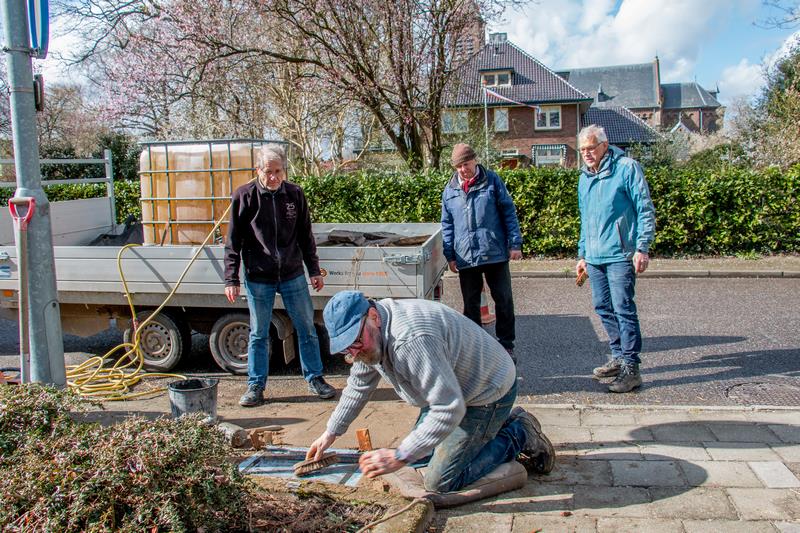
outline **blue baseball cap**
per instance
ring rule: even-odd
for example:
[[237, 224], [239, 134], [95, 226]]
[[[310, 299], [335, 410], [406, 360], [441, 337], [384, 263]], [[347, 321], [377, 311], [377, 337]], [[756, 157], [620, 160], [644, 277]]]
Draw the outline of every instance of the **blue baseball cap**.
[[369, 302], [361, 291], [341, 291], [334, 295], [326, 305], [323, 311], [323, 318], [330, 337], [330, 353], [339, 353], [343, 351], [356, 341], [359, 332], [362, 319], [370, 307]]

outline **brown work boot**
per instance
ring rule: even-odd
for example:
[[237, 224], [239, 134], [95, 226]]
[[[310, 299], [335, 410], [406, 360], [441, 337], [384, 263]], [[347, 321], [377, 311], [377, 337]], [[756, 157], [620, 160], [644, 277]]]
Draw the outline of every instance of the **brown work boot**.
[[593, 376], [600, 378], [613, 377], [619, 375], [620, 370], [623, 365], [622, 359], [618, 358], [613, 358], [605, 364], [599, 367], [593, 368]]
[[642, 381], [638, 366], [632, 365], [623, 365], [620, 370], [620, 372], [608, 388], [610, 392], [619, 393], [627, 393], [642, 385]]

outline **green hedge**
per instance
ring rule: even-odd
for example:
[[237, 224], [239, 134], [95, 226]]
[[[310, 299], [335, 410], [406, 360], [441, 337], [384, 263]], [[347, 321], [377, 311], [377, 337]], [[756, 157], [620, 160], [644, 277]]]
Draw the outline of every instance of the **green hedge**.
[[[653, 253], [663, 256], [683, 255], [800, 252], [800, 165], [785, 171], [770, 169], [759, 171], [735, 168], [716, 171], [663, 168], [648, 169], [647, 176], [656, 210], [657, 230]], [[294, 178], [304, 189], [311, 205], [313, 219], [317, 222], [439, 222], [441, 192], [450, 174], [430, 172], [416, 175], [382, 173]], [[525, 255], [573, 256], [576, 250], [580, 224], [576, 196], [578, 170], [532, 168], [500, 172], [517, 206], [524, 242]], [[130, 214], [140, 218], [138, 181], [116, 181], [115, 186], [119, 223]], [[89, 185], [56, 185], [45, 188], [50, 201], [100, 196], [105, 194], [105, 184]], [[12, 194], [14, 189], [2, 189], [2, 201]]]

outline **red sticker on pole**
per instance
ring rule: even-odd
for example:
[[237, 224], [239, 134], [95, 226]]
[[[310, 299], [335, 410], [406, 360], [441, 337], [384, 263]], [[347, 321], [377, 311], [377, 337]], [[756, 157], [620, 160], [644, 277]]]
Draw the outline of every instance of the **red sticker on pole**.
[[[31, 197], [11, 197], [9, 201], [8, 205], [11, 216], [17, 229], [21, 231], [26, 231], [29, 223], [35, 211], [35, 198]], [[20, 214], [19, 207], [25, 209], [24, 213]]]

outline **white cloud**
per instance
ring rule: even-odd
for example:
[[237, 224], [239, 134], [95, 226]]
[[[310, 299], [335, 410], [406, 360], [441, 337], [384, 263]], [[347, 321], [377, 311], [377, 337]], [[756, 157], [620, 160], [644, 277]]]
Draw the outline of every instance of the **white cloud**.
[[764, 82], [763, 71], [763, 66], [756, 64], [751, 64], [746, 58], [741, 60], [738, 64], [724, 68], [722, 72], [722, 77], [719, 82], [720, 96], [722, 103], [726, 105], [735, 100], [741, 98], [749, 98], [755, 95]]
[[530, 5], [526, 13], [508, 13], [509, 22], [491, 30], [508, 32], [510, 40], [554, 69], [650, 62], [657, 54], [661, 61], [662, 82], [685, 81], [693, 77], [694, 69], [702, 44], [713, 36], [714, 28], [723, 26], [720, 21], [748, 0], [704, 0], [623, 0], [619, 4], [613, 0], [543, 0]]

